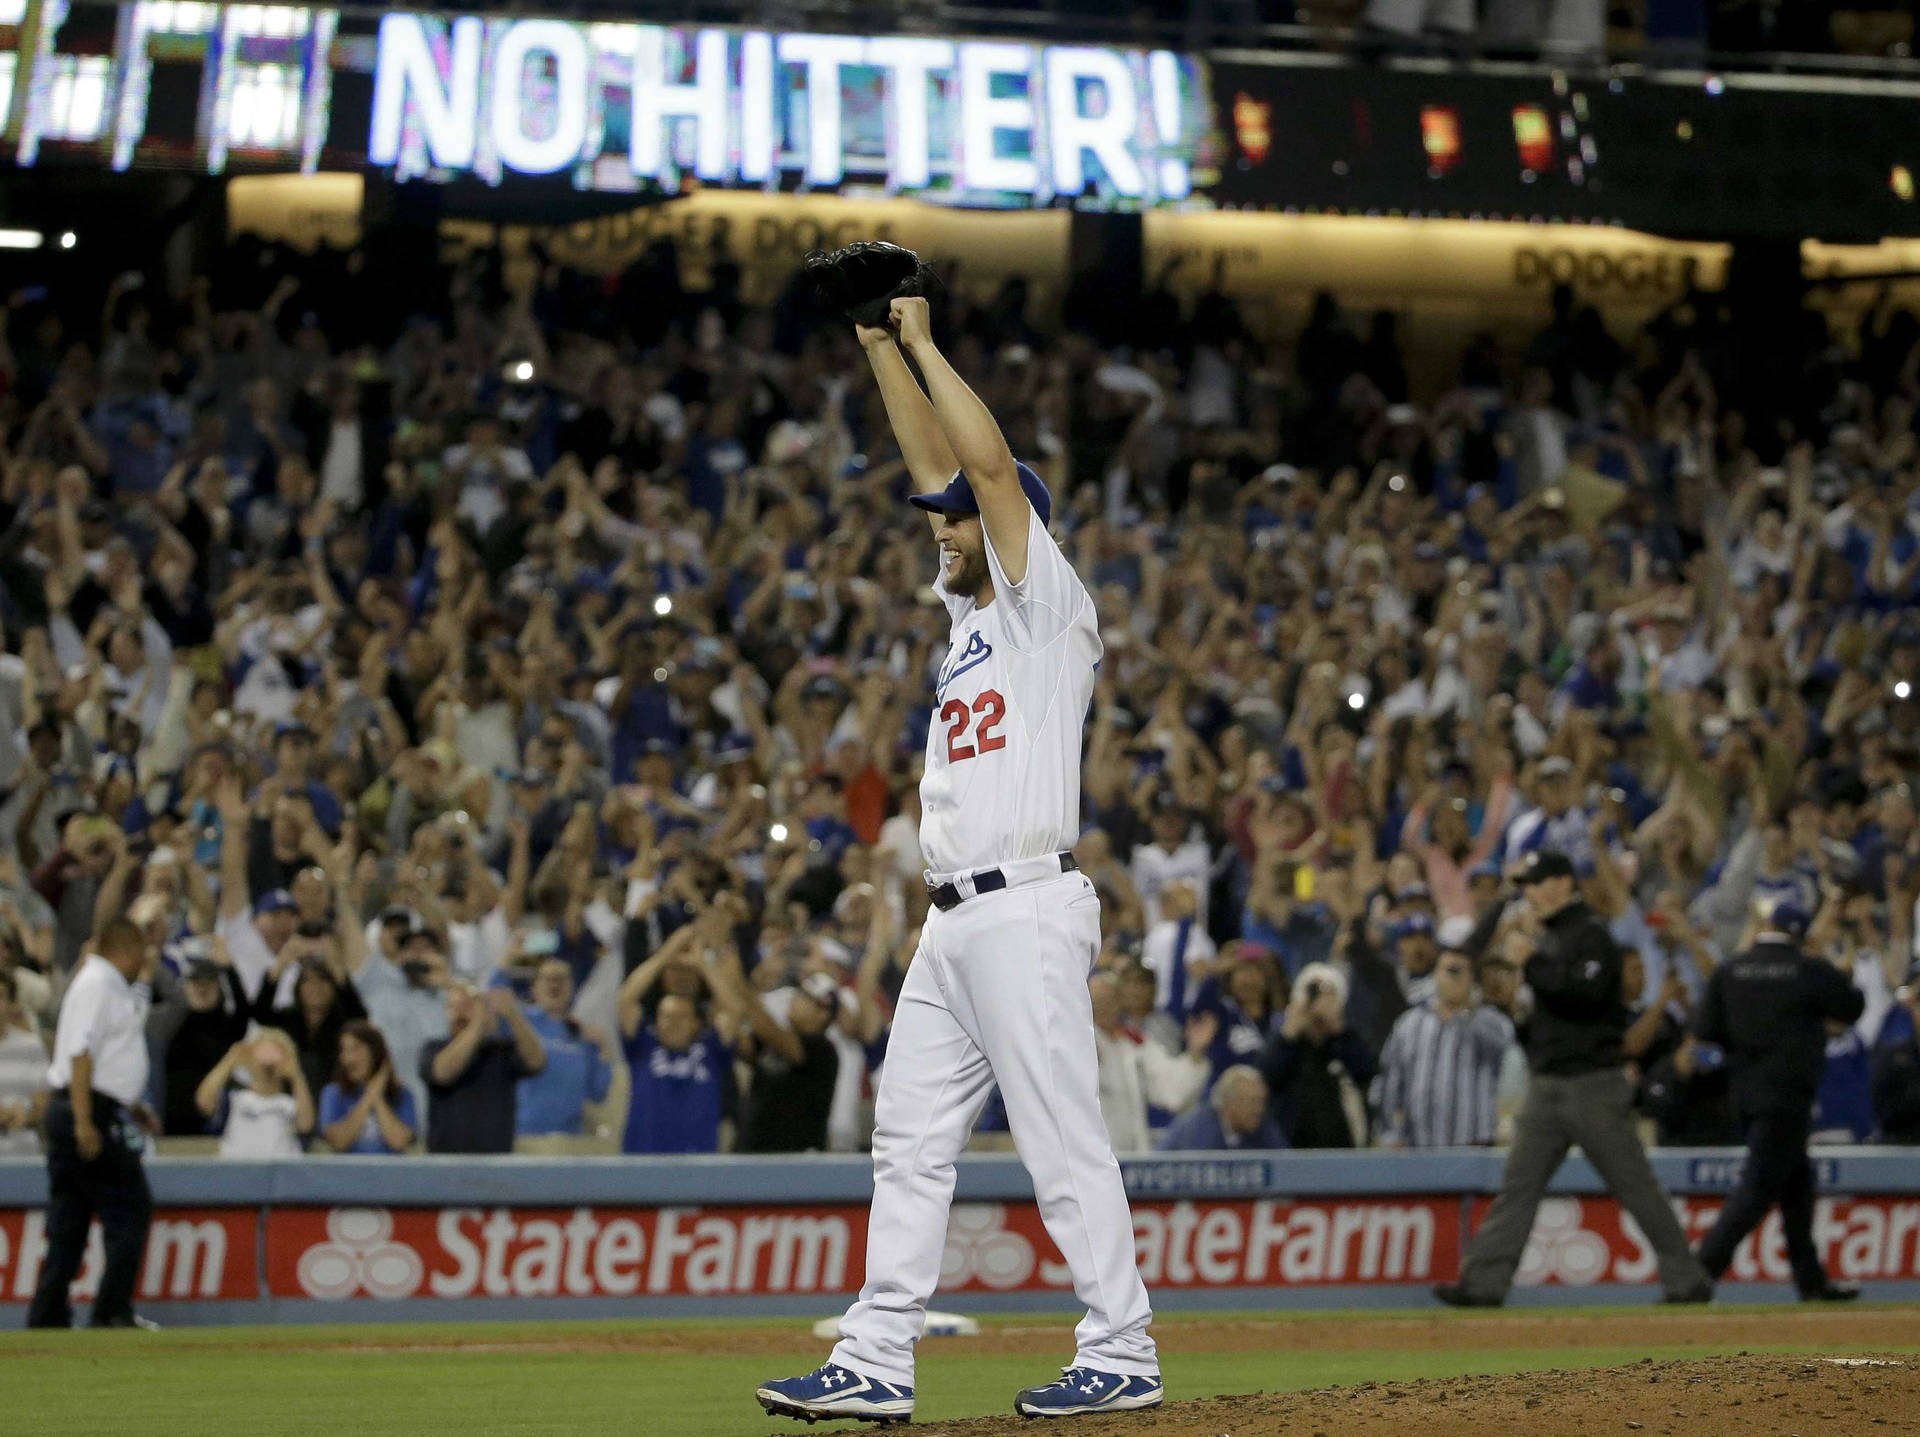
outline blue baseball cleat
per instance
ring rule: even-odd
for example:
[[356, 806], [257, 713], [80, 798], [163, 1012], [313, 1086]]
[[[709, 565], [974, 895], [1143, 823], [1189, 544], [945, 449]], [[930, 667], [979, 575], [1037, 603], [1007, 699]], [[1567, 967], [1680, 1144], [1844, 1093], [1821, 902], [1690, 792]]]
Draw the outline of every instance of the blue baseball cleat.
[[1165, 1392], [1160, 1377], [1108, 1373], [1082, 1367], [1065, 1368], [1062, 1377], [1053, 1383], [1023, 1390], [1016, 1397], [1015, 1412], [1022, 1417], [1053, 1417], [1146, 1409], [1160, 1405]]
[[757, 1388], [755, 1396], [766, 1412], [811, 1423], [818, 1420], [861, 1420], [884, 1424], [909, 1422], [914, 1405], [914, 1389], [877, 1381], [830, 1362], [808, 1375], [768, 1381]]

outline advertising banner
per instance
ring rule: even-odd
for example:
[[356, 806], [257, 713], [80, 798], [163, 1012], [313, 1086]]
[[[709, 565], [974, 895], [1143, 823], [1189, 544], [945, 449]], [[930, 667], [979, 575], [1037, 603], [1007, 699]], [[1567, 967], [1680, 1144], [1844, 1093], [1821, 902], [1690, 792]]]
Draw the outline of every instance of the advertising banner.
[[[626, 1207], [296, 1205], [259, 1212], [251, 1208], [162, 1208], [156, 1217], [137, 1292], [141, 1302], [288, 1299], [335, 1302], [419, 1299], [746, 1298], [816, 1295], [837, 1302], [858, 1290], [864, 1275], [867, 1209], [858, 1205]], [[1456, 1278], [1462, 1253], [1462, 1199], [1444, 1194], [1348, 1198], [1148, 1201], [1134, 1205], [1135, 1244], [1142, 1277], [1154, 1291], [1417, 1286]], [[1609, 1198], [1553, 1197], [1544, 1202], [1515, 1281], [1522, 1287], [1651, 1284], [1658, 1277], [1652, 1251], [1639, 1227]], [[939, 1289], [946, 1294], [1071, 1293], [1071, 1279], [1032, 1202], [959, 1204], [952, 1213]], [[1834, 1278], [1849, 1282], [1920, 1279], [1920, 1197], [1854, 1196], [1819, 1200], [1815, 1241]], [[0, 1209], [0, 1304], [29, 1300], [47, 1250], [40, 1210]], [[1728, 1283], [1791, 1281], [1777, 1214], [1737, 1250]], [[1678, 1198], [1675, 1209], [1695, 1241], [1711, 1226], [1718, 1199]], [[102, 1262], [98, 1229], [75, 1295], [91, 1297]], [[1476, 1226], [1492, 1202], [1476, 1196], [1467, 1206]]]
[[[723, 1296], [853, 1293], [864, 1275], [867, 1210], [853, 1207], [779, 1208], [546, 1209], [478, 1208], [291, 1208], [269, 1215], [267, 1281], [272, 1296], [305, 1298]], [[1457, 1271], [1459, 1211], [1456, 1199], [1148, 1203], [1134, 1208], [1136, 1243], [1143, 1278], [1152, 1288], [1186, 1288], [1434, 1282]], [[947, 1293], [1071, 1291], [1071, 1278], [1033, 1204], [959, 1204], [952, 1213], [940, 1288]]]
[[[168, 1208], [156, 1212], [136, 1293], [136, 1301], [253, 1299], [259, 1295], [258, 1248], [258, 1211], [251, 1208]], [[44, 1211], [39, 1209], [0, 1209], [0, 1303], [25, 1303], [32, 1297], [47, 1251]], [[80, 1300], [91, 1300], [105, 1261], [101, 1232], [96, 1224], [74, 1294]]]
[[[1579, 1286], [1649, 1283], [1658, 1277], [1653, 1251], [1639, 1225], [1611, 1198], [1552, 1197], [1543, 1202], [1515, 1279], [1517, 1286]], [[1920, 1198], [1874, 1195], [1818, 1199], [1814, 1227], [1815, 1244], [1832, 1278], [1847, 1283], [1920, 1278]], [[1777, 1209], [1738, 1247], [1724, 1283], [1792, 1281]], [[1688, 1197], [1671, 1200], [1690, 1241], [1696, 1243], [1710, 1230], [1722, 1204], [1718, 1199]], [[1476, 1229], [1493, 1203], [1482, 1197], [1472, 1203], [1472, 1222]]]

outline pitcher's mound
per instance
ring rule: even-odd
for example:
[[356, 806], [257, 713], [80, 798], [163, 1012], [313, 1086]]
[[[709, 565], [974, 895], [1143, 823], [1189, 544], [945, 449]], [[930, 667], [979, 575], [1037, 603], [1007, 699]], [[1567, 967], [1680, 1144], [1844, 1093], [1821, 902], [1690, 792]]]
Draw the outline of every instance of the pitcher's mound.
[[1171, 1403], [1153, 1412], [1033, 1421], [1007, 1417], [913, 1426], [916, 1437], [1038, 1437], [1055, 1430], [1073, 1437], [1506, 1437], [1591, 1437], [1595, 1436], [1691, 1437], [1738, 1432], [1744, 1437], [1827, 1437], [1920, 1432], [1920, 1358], [1847, 1355], [1828, 1357], [1740, 1356], [1638, 1364], [1625, 1367], [1381, 1383], [1271, 1395], [1233, 1396]]

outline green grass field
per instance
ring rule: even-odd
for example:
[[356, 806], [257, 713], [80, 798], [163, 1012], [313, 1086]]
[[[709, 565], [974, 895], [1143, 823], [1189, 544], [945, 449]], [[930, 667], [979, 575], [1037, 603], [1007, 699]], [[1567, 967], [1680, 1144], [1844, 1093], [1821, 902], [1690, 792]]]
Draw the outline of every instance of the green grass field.
[[[750, 1395], [757, 1380], [811, 1368], [827, 1350], [802, 1320], [747, 1322], [543, 1323], [186, 1329], [158, 1332], [0, 1333], [0, 1432], [35, 1437], [134, 1431], [142, 1437], [294, 1437], [298, 1434], [642, 1434], [646, 1437], [742, 1437], [788, 1426], [759, 1412]], [[1621, 1345], [1631, 1328], [1618, 1308], [1591, 1311], [1591, 1330], [1605, 1342], [1580, 1345], [1582, 1314], [1559, 1308], [1547, 1314], [1574, 1345], [1500, 1345], [1528, 1315], [1335, 1314], [1164, 1318], [1157, 1322], [1170, 1398], [1309, 1388], [1366, 1381], [1621, 1364], [1638, 1360], [1736, 1351], [1842, 1351], [1842, 1345], [1785, 1322], [1777, 1344], [1753, 1339], [1762, 1309], [1717, 1309], [1740, 1328], [1723, 1343], [1706, 1327], [1664, 1347]], [[985, 1338], [931, 1341], [922, 1347], [916, 1422], [1005, 1413], [1015, 1389], [1047, 1378], [1070, 1355], [1071, 1321], [1025, 1316], [990, 1321]], [[1378, 1341], [1379, 1325], [1403, 1316], [1423, 1332], [1422, 1342], [1341, 1351], [1340, 1326], [1353, 1327], [1356, 1341]], [[1910, 1309], [1889, 1310], [1881, 1350], [1920, 1351]], [[1221, 1321], [1233, 1323], [1234, 1335], [1208, 1346]]]

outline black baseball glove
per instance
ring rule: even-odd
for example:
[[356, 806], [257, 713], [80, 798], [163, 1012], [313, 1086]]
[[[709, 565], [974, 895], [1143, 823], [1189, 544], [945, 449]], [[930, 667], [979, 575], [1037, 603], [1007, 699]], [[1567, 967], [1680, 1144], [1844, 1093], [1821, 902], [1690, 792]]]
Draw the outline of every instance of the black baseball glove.
[[832, 252], [815, 251], [805, 259], [806, 269], [827, 299], [843, 311], [855, 325], [872, 328], [885, 327], [889, 321], [891, 301], [897, 297], [925, 295], [931, 271], [913, 251], [886, 241], [861, 241]]

